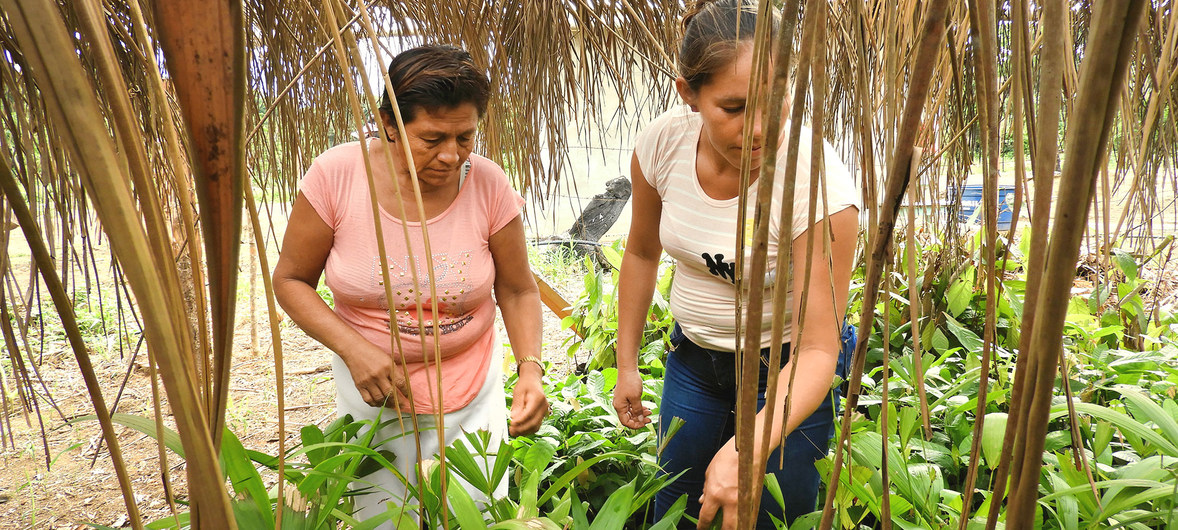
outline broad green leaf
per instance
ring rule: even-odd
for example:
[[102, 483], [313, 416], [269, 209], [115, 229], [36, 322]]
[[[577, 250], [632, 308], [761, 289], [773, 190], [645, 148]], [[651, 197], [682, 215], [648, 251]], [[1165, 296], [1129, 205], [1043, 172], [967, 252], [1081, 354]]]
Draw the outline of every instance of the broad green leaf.
[[[1135, 530], [1152, 530], [1161, 526], [1157, 523], [1165, 523], [1164, 528], [1174, 528], [1178, 517], [1173, 508], [1164, 507], [1156, 511], [1136, 510], [1127, 510], [1110, 515], [1108, 519], [1108, 523], [1115, 523], [1115, 525], [1111, 524], [1107, 527], [1111, 529], [1122, 528], [1131, 528]], [[1156, 526], [1147, 526], [1141, 523], [1146, 521], [1154, 521]]]
[[587, 385], [587, 390], [591, 396], [597, 396], [602, 395], [606, 386], [604, 377], [601, 371], [594, 371], [587, 375], [585, 384]]
[[1097, 420], [1096, 425], [1096, 429], [1092, 444], [1093, 454], [1098, 456], [1104, 453], [1107, 449], [1113, 437], [1114, 431], [1112, 424], [1104, 420]]
[[934, 499], [939, 498], [941, 493], [944, 489], [944, 478], [940, 466], [929, 463], [914, 463], [907, 466], [909, 476], [913, 478], [912, 482], [914, 494], [921, 498]]
[[450, 505], [451, 513], [458, 521], [459, 527], [463, 530], [482, 530], [487, 527], [482, 514], [465, 488], [452, 479], [447, 491], [447, 496]]
[[662, 518], [647, 530], [673, 530], [677, 527], [678, 523], [682, 518], [686, 508], [687, 499], [687, 495], [683, 494], [676, 501], [667, 511]]
[[817, 511], [796, 517], [790, 529], [793, 530], [804, 530], [818, 527], [822, 517], [822, 511]]
[[982, 339], [955, 319], [950, 315], [946, 314], [946, 323], [950, 331], [961, 343], [966, 350], [972, 352], [980, 352], [982, 348], [983, 343]]
[[546, 503], [580, 475], [597, 463], [611, 459], [616, 459], [623, 461], [633, 458], [633, 454], [621, 452], [607, 452], [592, 457], [581, 462], [573, 468], [567, 471], [554, 481], [550, 487], [538, 498], [537, 505], [541, 506]]
[[536, 517], [538, 518], [520, 519], [514, 519], [497, 523], [488, 527], [488, 530], [562, 530], [560, 526], [550, 519], [545, 517]]
[[618, 250], [610, 246], [602, 245], [600, 249], [611, 266], [615, 269], [620, 270], [622, 261], [622, 256], [618, 251]]
[[270, 498], [264, 484], [253, 463], [248, 457], [239, 439], [228, 429], [224, 429], [221, 446], [221, 461], [222, 467], [228, 478], [238, 499], [233, 501], [233, 509], [240, 522], [244, 516], [250, 523], [243, 528], [274, 528], [274, 515], [270, 507]]
[[590, 524], [587, 518], [587, 502], [580, 501], [577, 495], [575, 488], [570, 488], [569, 491], [571, 498], [571, 504], [572, 524], [571, 528], [588, 528]]
[[[1115, 474], [1117, 479], [1126, 480], [1147, 480], [1163, 482], [1173, 482], [1175, 477], [1167, 464], [1169, 458], [1155, 455], [1118, 468]], [[1104, 513], [1112, 513], [1135, 506], [1138, 503], [1126, 499], [1141, 493], [1122, 483], [1118, 483], [1108, 487], [1103, 496], [1100, 508]]]
[[895, 525], [903, 530], [924, 530], [928, 527], [924, 525], [915, 524], [903, 519], [902, 514], [907, 508], [908, 503], [899, 496], [892, 495], [893, 511], [892, 521]]
[[766, 473], [764, 480], [764, 488], [769, 491], [770, 494], [779, 507], [784, 507], [785, 503], [783, 495], [781, 491], [780, 485], [775, 474], [773, 473]]
[[180, 512], [174, 517], [170, 515], [158, 520], [145, 525], [145, 528], [152, 530], [161, 530], [187, 527], [190, 523], [190, 512]]
[[[311, 424], [305, 426], [300, 429], [300, 436], [304, 447], [313, 447], [324, 442], [325, 438], [323, 432], [319, 430], [316, 425]], [[308, 461], [312, 467], [316, 466], [324, 459], [328, 456], [327, 452], [328, 448], [318, 448], [318, 449], [306, 451]]]
[[489, 482], [484, 470], [474, 456], [472, 446], [478, 443], [477, 440], [471, 440], [471, 436], [478, 436], [478, 433], [466, 433], [467, 440], [457, 439], [446, 451], [446, 458], [450, 465], [450, 470], [468, 482], [477, 491], [486, 492], [490, 491]]
[[1015, 292], [1011, 289], [1004, 289], [1002, 292], [1004, 296], [1003, 297], [1010, 309], [1013, 318], [1021, 321], [1024, 311], [1023, 296]]
[[937, 327], [929, 326], [925, 329], [930, 330], [931, 335], [925, 342], [932, 345], [933, 349], [940, 353], [945, 353], [950, 347], [948, 339], [941, 329]]
[[546, 438], [539, 438], [528, 448], [521, 463], [525, 474], [523, 483], [520, 487], [520, 498], [517, 513], [517, 518], [524, 519], [533, 518], [539, 515], [539, 508], [540, 504], [537, 500], [539, 484], [545, 469], [551, 461], [556, 451], [556, 446]]
[[[268, 499], [264, 501], [258, 501], [248, 496], [244, 499], [236, 498], [230, 498], [230, 503], [238, 528], [247, 528], [254, 529], [273, 528], [275, 523], [271, 514], [269, 516], [261, 511], [264, 503], [266, 511], [269, 512]], [[288, 528], [285, 524], [283, 528]]]
[[[1156, 493], [1171, 494], [1175, 485], [1154, 480], [1134, 479], [1110, 479], [1112, 480], [1096, 481], [1095, 484], [1098, 490], [1117, 486], [1125, 488], [1142, 488], [1146, 490], [1151, 490]], [[1040, 502], [1053, 501], [1064, 496], [1075, 497], [1086, 491], [1091, 492], [1091, 486], [1087, 483], [1055, 491], [1040, 498]]]
[[1134, 410], [1156, 425], [1167, 439], [1174, 444], [1178, 446], [1178, 422], [1161, 406], [1157, 404], [1154, 400], [1142, 393], [1139, 389], [1125, 386], [1119, 386], [1114, 389], [1131, 405], [1130, 410]]
[[[1060, 496], [1056, 502], [1056, 513], [1062, 530], [1077, 530], [1079, 527], [1079, 505], [1075, 497], [1071, 496]], [[1056, 489], [1068, 489], [1067, 483], [1058, 476], [1048, 472], [1049, 478]]]
[[[929, 487], [925, 485], [918, 485], [917, 480], [910, 474], [906, 458], [902, 457], [895, 444], [887, 444], [890, 465], [888, 475], [894, 491], [910, 501], [921, 515], [929, 518], [936, 510], [933, 500], [927, 494]], [[852, 435], [852, 445], [855, 449], [852, 453], [852, 458], [858, 465], [877, 470], [881, 469], [883, 450], [882, 438], [878, 433], [871, 431], [866, 431]], [[879, 481], [877, 477], [872, 481]], [[876, 490], [881, 489], [877, 485]]]
[[[112, 422], [134, 429], [152, 438], [156, 438], [156, 424], [151, 418], [129, 414], [117, 413], [111, 416]], [[184, 450], [178, 433], [164, 425], [162, 429], [165, 446], [179, 456], [185, 458]], [[97, 421], [97, 415], [87, 415], [68, 420], [66, 424], [73, 424], [85, 421]]]
[[554, 521], [565, 521], [570, 519], [570, 515], [572, 502], [571, 492], [566, 490], [561, 498], [554, 502], [552, 509], [548, 511], [547, 516]]
[[624, 526], [631, 513], [634, 490], [634, 483], [630, 482], [613, 492], [598, 512], [588, 530], [621, 530]]
[[954, 317], [961, 315], [969, 306], [973, 298], [973, 286], [972, 275], [968, 274], [963, 274], [959, 279], [952, 284], [946, 292], [946, 301], [948, 313]]
[[889, 498], [890, 507], [893, 515], [893, 522], [906, 529], [908, 523], [903, 519], [903, 515], [908, 513], [913, 508], [913, 504], [902, 496], [894, 493], [890, 493]]
[[1168, 399], [1162, 402], [1162, 408], [1167, 412], [1178, 422], [1178, 401]]
[[[1076, 403], [1075, 408], [1078, 413], [1085, 413], [1097, 419], [1108, 421], [1118, 427], [1126, 436], [1133, 435], [1156, 446], [1162, 453], [1172, 457], [1178, 457], [1178, 448], [1170, 441], [1152, 429], [1144, 425], [1128, 415], [1105, 407], [1089, 403]], [[1050, 419], [1062, 417], [1068, 413], [1066, 404], [1053, 406]]]
[[987, 414], [984, 416], [984, 427], [982, 435], [981, 444], [987, 466], [992, 470], [996, 469], [1002, 454], [1003, 448], [1003, 440], [1006, 430], [1008, 414], [1004, 413], [996, 412]]
[[[1087, 303], [1087, 310], [1089, 315], [1095, 315], [1099, 313], [1101, 307], [1107, 299], [1110, 292], [1110, 287], [1106, 285], [1097, 283], [1099, 284], [1094, 285], [1092, 293], [1089, 295]], [[1072, 307], [1069, 305], [1069, 317], [1072, 312]]]
[[1136, 259], [1130, 254], [1119, 250], [1114, 250], [1112, 256], [1114, 264], [1121, 272], [1125, 274], [1127, 282], [1131, 283], [1137, 281], [1137, 271], [1138, 271]]
[[[1130, 495], [1118, 496], [1105, 504], [1101, 513], [1097, 516], [1097, 520], [1102, 521], [1113, 517], [1133, 507], [1148, 506], [1152, 501], [1164, 499], [1172, 500], [1175, 490], [1175, 482], [1159, 482], [1152, 486], [1147, 487]], [[1138, 486], [1125, 485], [1124, 488], [1132, 488], [1134, 492]], [[1164, 505], [1172, 506], [1171, 502]]]
[[[353, 530], [374, 530], [391, 521], [393, 528], [402, 528], [409, 529], [420, 526], [420, 523], [414, 520], [413, 513], [416, 507], [415, 506], [397, 507], [390, 506], [386, 512], [363, 521], [348, 525]], [[325, 525], [316, 528], [327, 528]]]
[[398, 456], [391, 451], [386, 449], [379, 449], [375, 451], [384, 458], [379, 460], [365, 456], [361, 458], [359, 465], [355, 468], [355, 477], [365, 477], [386, 467], [382, 462], [394, 462]]
[[1018, 249], [1021, 255], [1025, 257], [1030, 257], [1030, 247], [1032, 239], [1031, 228], [1029, 225], [1023, 225], [1018, 241]]
[[1090, 310], [1087, 302], [1084, 298], [1078, 297], [1071, 297], [1068, 302], [1067, 315], [1067, 322], [1073, 323], [1082, 326], [1088, 325], [1094, 322], [1094, 311]]

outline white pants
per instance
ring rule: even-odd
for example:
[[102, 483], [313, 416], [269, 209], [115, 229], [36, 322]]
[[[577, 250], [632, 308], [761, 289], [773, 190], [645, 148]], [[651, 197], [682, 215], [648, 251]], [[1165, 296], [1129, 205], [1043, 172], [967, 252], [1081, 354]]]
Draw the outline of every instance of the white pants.
[[[409, 481], [409, 488], [417, 485], [417, 461], [437, 458], [439, 443], [436, 418], [432, 414], [416, 415], [420, 436], [414, 436], [412, 415], [386, 408], [372, 407], [363, 401], [345, 364], [339, 356], [333, 355], [332, 361], [337, 390], [337, 415], [351, 414], [354, 420], [375, 420], [379, 412], [381, 422], [386, 424], [375, 436], [374, 440], [389, 440], [379, 447], [396, 455], [393, 463], [398, 472]], [[507, 438], [507, 420], [502, 372], [503, 355], [501, 347], [495, 346], [489, 369], [480, 391], [472, 401], [461, 409], [443, 415], [447, 447], [467, 433], [483, 430], [490, 432], [489, 452], [497, 452], [499, 445]], [[353, 488], [367, 488], [368, 493], [354, 497], [355, 506], [354, 517], [361, 522], [391, 509], [397, 511], [407, 504], [407, 485], [389, 470], [383, 468], [353, 483]], [[490, 499], [453, 473], [454, 478], [471, 496], [479, 506], [485, 505]], [[494, 469], [495, 457], [490, 455], [486, 460], [472, 454], [481, 469]], [[507, 481], [503, 480], [495, 487], [494, 498], [502, 498], [507, 496]], [[392, 521], [378, 527], [382, 530], [391, 530], [396, 527]], [[418, 456], [415, 438], [419, 438], [424, 459]], [[416, 520], [413, 507], [404, 510]]]

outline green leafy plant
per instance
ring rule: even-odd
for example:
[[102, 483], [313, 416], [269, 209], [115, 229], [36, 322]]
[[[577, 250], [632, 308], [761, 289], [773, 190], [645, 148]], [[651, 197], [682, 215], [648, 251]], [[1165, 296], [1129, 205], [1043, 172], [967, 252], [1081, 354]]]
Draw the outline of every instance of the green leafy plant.
[[[278, 499], [275, 487], [267, 489], [259, 469], [267, 469], [277, 474], [278, 457], [246, 449], [232, 431], [226, 429], [222, 439], [220, 461], [232, 492], [231, 506], [239, 527], [263, 529], [276, 527], [276, 510], [282, 510], [283, 528], [306, 529], [336, 528], [341, 524], [356, 526], [360, 523], [352, 517], [352, 483], [381, 467], [392, 468], [393, 455], [389, 452], [371, 449], [375, 429], [359, 433], [370, 421], [356, 422], [347, 416], [336, 420], [323, 430], [313, 425], [304, 426], [300, 431], [301, 443], [288, 452], [284, 476], [286, 483], [283, 499]], [[154, 437], [157, 432], [155, 423], [148, 418], [125, 414], [116, 414], [113, 419], [118, 423]], [[146, 527], [154, 529], [189, 528], [189, 515], [185, 512], [150, 523]], [[164, 427], [162, 443], [183, 458], [184, 452], [178, 433]], [[90, 420], [94, 417], [84, 417], [74, 421]]]
[[[623, 487], [632, 486], [631, 497], [636, 501], [627, 515], [628, 527], [640, 527], [645, 518], [644, 508], [657, 490], [674, 477], [658, 477], [657, 469], [658, 438], [653, 424], [637, 432], [621, 425], [612, 406], [612, 390], [617, 378], [616, 368], [608, 368], [583, 375], [575, 373], [544, 387], [552, 405], [550, 417], [536, 434], [529, 438], [516, 438], [512, 443], [519, 463], [510, 497], [525, 500], [535, 497], [541, 507], [549, 502], [564, 503], [560, 488], [569, 489], [584, 501], [587, 515], [599, 515], [605, 512], [611, 498]], [[642, 366], [644, 402], [657, 414], [657, 403], [662, 387], [662, 364]], [[531, 488], [543, 488], [544, 492], [534, 493]]]
[[[581, 451], [574, 464], [550, 437], [518, 438], [495, 449], [486, 431], [467, 433], [447, 447], [447, 512], [450, 528], [536, 529], [585, 528], [608, 530], [628, 528], [645, 516], [643, 511], [655, 493], [674, 477], [657, 477], [648, 458], [635, 467], [629, 460], [635, 447], [623, 445], [614, 450]], [[398, 527], [417, 526], [413, 516], [424, 516], [426, 526], [442, 526], [441, 466], [435, 461], [426, 461], [420, 489], [409, 487], [410, 502], [405, 506], [360, 522], [352, 516], [352, 496], [372, 486], [363, 478], [383, 466], [408, 485], [408, 478], [397, 474], [392, 453], [379, 449], [372, 420], [356, 421], [344, 416], [322, 430], [311, 424], [300, 429], [301, 443], [288, 452], [284, 469], [285, 490], [281, 500], [275, 487], [266, 488], [263, 471], [276, 476], [279, 462], [277, 456], [246, 449], [232, 432], [226, 429], [222, 442], [221, 464], [232, 492], [231, 506], [239, 527], [255, 529], [276, 528], [277, 511], [281, 509], [283, 528], [303, 529], [372, 528], [392, 520]], [[622, 464], [638, 471], [628, 480], [597, 499], [602, 490], [586, 488], [582, 478], [593, 469]], [[156, 425], [148, 418], [118, 413], [114, 421], [155, 437]], [[190, 528], [189, 514], [184, 512], [149, 523], [146, 527], [158, 530]], [[517, 465], [509, 498], [495, 498], [496, 485], [506, 478], [511, 462]], [[164, 428], [162, 443], [181, 457], [185, 455], [177, 432]], [[461, 478], [492, 501], [480, 507], [456, 478]], [[672, 528], [682, 514], [681, 506], [653, 528]], [[588, 492], [592, 500], [581, 500], [579, 492]], [[493, 468], [479, 464], [494, 460]]]
[[[835, 523], [844, 528], [875, 527], [884, 516], [883, 501], [887, 498], [894, 528], [955, 528], [962, 517], [969, 517], [969, 525], [980, 524], [990, 511], [991, 496], [976, 492], [971, 513], [961, 514], [978, 399], [984, 399], [986, 428], [982, 436], [977, 484], [988, 484], [1001, 456], [1025, 286], [1020, 259], [1028, 250], [1003, 247], [1007, 257], [996, 306], [998, 326], [989, 374], [981, 371], [986, 299], [971, 258], [958, 267], [930, 268], [917, 285], [923, 317], [917, 323], [910, 322], [908, 276], [897, 274], [890, 277], [892, 296], [880, 301], [868, 343], [868, 370], [863, 379], [864, 393], [851, 423], [851, 453], [835, 502], [840, 514]], [[1115, 284], [1070, 301], [1064, 346], [1069, 369], [1065, 382], [1072, 387], [1079, 426], [1074, 442], [1066, 404], [1060, 401], [1050, 415], [1040, 485], [1042, 493], [1036, 528], [1160, 528], [1177, 523], [1178, 463], [1174, 454], [1178, 432], [1178, 360], [1172, 314], [1146, 298], [1151, 289], [1137, 273], [1149, 258], [1136, 262], [1131, 254], [1115, 251], [1113, 261]], [[915, 382], [920, 377], [928, 395], [932, 433], [927, 437], [920, 427]], [[914, 333], [921, 333], [923, 373], [915, 373], [912, 348]], [[885, 347], [890, 351], [887, 376], [888, 402], [884, 405], [882, 360]], [[978, 395], [980, 377], [991, 378], [987, 396]], [[832, 458], [818, 463], [827, 477]], [[887, 485], [885, 489], [883, 455], [887, 454]], [[1004, 507], [999, 510], [999, 528], [1005, 520]], [[928, 247], [916, 251], [928, 255]]]
[[[569, 356], [575, 358], [579, 350], [587, 350], [589, 358], [579, 372], [613, 367], [616, 363], [617, 305], [618, 283], [623, 251], [622, 243], [619, 239], [611, 245], [600, 248], [612, 267], [606, 272], [595, 267], [589, 258], [585, 258], [584, 288], [573, 304], [571, 315], [563, 319], [562, 328], [575, 330], [577, 335], [567, 340]], [[667, 265], [661, 267], [641, 343], [646, 345], [640, 353], [640, 362], [651, 364], [655, 358], [663, 358], [667, 344], [667, 336], [673, 324], [668, 301], [674, 267]]]

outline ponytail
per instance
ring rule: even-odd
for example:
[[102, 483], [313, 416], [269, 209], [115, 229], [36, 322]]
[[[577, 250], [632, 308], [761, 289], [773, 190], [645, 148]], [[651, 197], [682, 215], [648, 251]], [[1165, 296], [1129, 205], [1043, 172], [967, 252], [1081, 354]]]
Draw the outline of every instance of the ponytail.
[[681, 29], [685, 34], [693, 18], [705, 9], [706, 9], [708, 5], [717, 3], [718, 0], [696, 0], [691, 2], [682, 18], [681, 25]]

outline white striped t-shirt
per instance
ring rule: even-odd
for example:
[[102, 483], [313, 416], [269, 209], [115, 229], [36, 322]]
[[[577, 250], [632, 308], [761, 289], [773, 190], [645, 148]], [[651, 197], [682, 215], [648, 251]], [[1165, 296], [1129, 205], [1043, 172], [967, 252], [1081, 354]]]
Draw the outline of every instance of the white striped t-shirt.
[[[703, 347], [734, 352], [736, 343], [734, 277], [738, 227], [738, 198], [719, 200], [709, 197], [700, 186], [696, 173], [697, 150], [702, 123], [699, 114], [682, 105], [669, 110], [654, 120], [637, 138], [635, 153], [644, 176], [660, 195], [662, 202], [659, 235], [663, 248], [677, 262], [670, 298], [672, 314], [690, 340]], [[838, 158], [835, 150], [827, 143], [824, 147], [827, 212], [819, 201], [816, 220], [851, 206], [860, 207], [860, 194], [849, 171]], [[803, 126], [799, 151], [792, 228], [793, 237], [801, 237], [809, 226], [809, 211], [811, 138], [809, 129]], [[768, 271], [773, 272], [781, 229], [781, 200], [774, 200], [768, 247]], [[750, 265], [757, 183], [753, 183], [748, 194], [745, 267]], [[767, 281], [763, 299], [762, 348], [769, 344], [772, 322], [772, 283]], [[788, 142], [783, 142], [778, 154], [774, 196], [779, 198], [784, 184], [785, 160]], [[784, 339], [789, 340], [792, 323], [786, 323]], [[782, 130], [789, 131], [787, 121]]]

